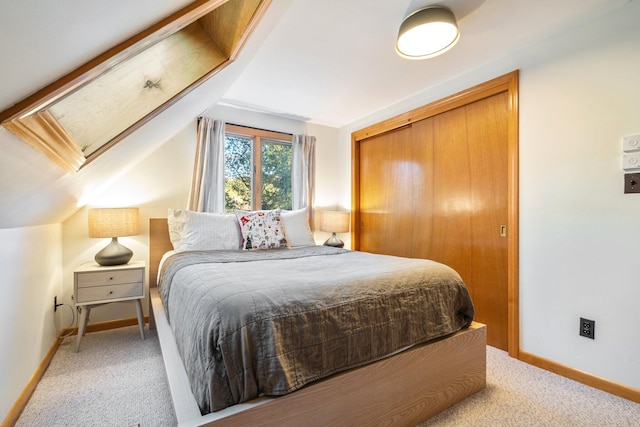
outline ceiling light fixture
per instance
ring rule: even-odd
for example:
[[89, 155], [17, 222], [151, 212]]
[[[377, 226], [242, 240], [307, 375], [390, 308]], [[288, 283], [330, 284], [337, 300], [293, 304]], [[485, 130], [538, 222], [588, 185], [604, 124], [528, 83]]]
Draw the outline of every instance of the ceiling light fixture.
[[423, 59], [435, 57], [451, 49], [458, 41], [460, 34], [455, 17], [452, 11], [442, 6], [430, 6], [414, 12], [405, 18], [400, 27], [396, 44], [396, 51], [402, 57], [410, 59]]

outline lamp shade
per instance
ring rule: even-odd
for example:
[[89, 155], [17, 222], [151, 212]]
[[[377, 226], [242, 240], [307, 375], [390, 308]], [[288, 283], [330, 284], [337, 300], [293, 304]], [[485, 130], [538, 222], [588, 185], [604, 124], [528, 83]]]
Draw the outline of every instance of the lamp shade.
[[94, 257], [97, 263], [103, 266], [112, 266], [116, 265], [127, 264], [133, 255], [133, 252], [119, 243], [117, 238], [121, 236], [129, 236], [139, 234], [139, 208], [95, 208], [88, 211], [88, 220], [89, 236], [99, 238], [112, 238], [111, 242], [99, 252]]
[[335, 233], [345, 233], [349, 231], [350, 212], [346, 211], [320, 211], [320, 222], [319, 227], [321, 231]]
[[130, 236], [140, 234], [139, 227], [139, 208], [96, 208], [88, 210], [88, 219], [89, 237], [102, 238], [111, 237]]
[[458, 41], [460, 34], [455, 17], [452, 11], [442, 6], [430, 6], [416, 11], [404, 19], [400, 27], [396, 44], [396, 51], [402, 57], [410, 59], [424, 59], [437, 56], [451, 49]]

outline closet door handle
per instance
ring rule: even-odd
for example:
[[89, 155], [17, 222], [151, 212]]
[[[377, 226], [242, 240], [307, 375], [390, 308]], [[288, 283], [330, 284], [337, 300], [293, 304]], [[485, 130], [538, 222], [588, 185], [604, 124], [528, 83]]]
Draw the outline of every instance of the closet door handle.
[[505, 225], [501, 225], [500, 228], [500, 236], [502, 237], [506, 237], [507, 235], [507, 226]]

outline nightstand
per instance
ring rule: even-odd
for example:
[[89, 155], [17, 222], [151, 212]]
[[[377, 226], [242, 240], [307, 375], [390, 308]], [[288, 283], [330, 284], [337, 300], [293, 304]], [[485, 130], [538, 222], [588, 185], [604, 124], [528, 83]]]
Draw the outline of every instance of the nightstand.
[[74, 287], [75, 305], [82, 307], [76, 347], [76, 352], [79, 351], [81, 341], [84, 334], [91, 309], [109, 303], [127, 301], [133, 301], [136, 307], [138, 322], [142, 339], [144, 339], [144, 322], [141, 301], [145, 296], [145, 261], [132, 261], [127, 264], [115, 266], [102, 266], [94, 262], [87, 262], [74, 271]]

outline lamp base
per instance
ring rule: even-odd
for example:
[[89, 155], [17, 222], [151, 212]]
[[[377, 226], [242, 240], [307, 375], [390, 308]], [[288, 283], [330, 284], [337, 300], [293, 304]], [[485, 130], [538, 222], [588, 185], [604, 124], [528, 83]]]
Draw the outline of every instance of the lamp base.
[[345, 243], [338, 238], [337, 237], [335, 231], [330, 238], [325, 241], [323, 245], [327, 246], [343, 248]]
[[133, 252], [119, 243], [117, 237], [113, 237], [110, 243], [95, 255], [94, 259], [99, 265], [108, 266], [127, 264], [133, 256]]

